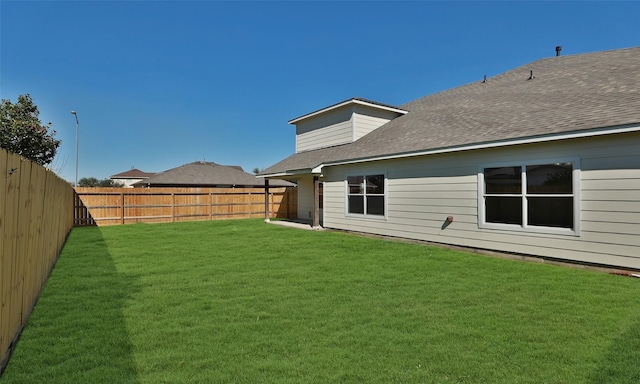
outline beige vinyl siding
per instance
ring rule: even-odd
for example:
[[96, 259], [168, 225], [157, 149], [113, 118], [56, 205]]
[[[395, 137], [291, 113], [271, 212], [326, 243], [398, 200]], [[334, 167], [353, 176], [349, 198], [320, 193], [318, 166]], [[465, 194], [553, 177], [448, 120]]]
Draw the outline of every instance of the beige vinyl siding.
[[352, 111], [350, 107], [345, 107], [329, 113], [310, 118], [304, 121], [300, 122], [296, 125], [296, 153], [300, 152], [343, 144], [351, 142], [353, 137], [352, 124]]
[[350, 143], [362, 137], [400, 115], [398, 113], [360, 105], [346, 105], [346, 106], [321, 114], [317, 115], [296, 123], [296, 153], [300, 152]]
[[393, 112], [381, 110], [363, 106], [356, 106], [354, 109], [353, 126], [354, 132], [353, 141], [357, 140], [398, 116], [398, 114]]
[[[600, 137], [463, 152], [331, 167], [324, 168], [325, 183], [324, 227], [349, 230], [485, 249], [634, 268], [640, 268], [640, 151], [640, 132]], [[580, 201], [580, 230], [578, 236], [482, 228], [478, 227], [478, 174], [481, 164], [538, 161], [575, 158], [580, 162], [580, 190], [573, 192]], [[386, 218], [374, 219], [345, 215], [345, 193], [344, 180], [348, 174], [384, 173], [388, 176]], [[448, 215], [455, 219], [448, 227], [442, 228]]]
[[298, 218], [301, 219], [308, 220], [313, 218], [314, 200], [313, 201], [314, 189], [313, 176], [308, 176], [298, 180], [298, 205], [297, 209], [298, 213]]

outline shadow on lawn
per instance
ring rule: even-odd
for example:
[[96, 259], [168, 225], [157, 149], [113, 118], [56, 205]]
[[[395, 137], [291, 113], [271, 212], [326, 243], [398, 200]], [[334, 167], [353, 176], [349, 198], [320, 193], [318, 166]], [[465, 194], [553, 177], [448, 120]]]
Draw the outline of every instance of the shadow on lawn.
[[118, 272], [99, 227], [74, 228], [24, 331], [3, 377], [8, 382], [138, 383], [136, 367], [123, 310], [131, 296], [138, 290], [139, 278]]
[[636, 320], [629, 329], [614, 340], [607, 353], [603, 358], [598, 367], [589, 377], [588, 383], [596, 384], [617, 383], [615, 384], [634, 383], [640, 383], [640, 317], [634, 320]]

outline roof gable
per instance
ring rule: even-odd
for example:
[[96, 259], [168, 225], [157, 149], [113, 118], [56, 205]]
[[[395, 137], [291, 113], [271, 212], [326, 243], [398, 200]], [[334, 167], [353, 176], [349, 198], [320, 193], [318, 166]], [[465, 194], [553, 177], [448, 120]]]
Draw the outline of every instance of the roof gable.
[[293, 119], [288, 122], [290, 124], [295, 124], [307, 119], [350, 105], [359, 105], [396, 113], [400, 115], [407, 114], [406, 110], [393, 106], [361, 98], [355, 97], [332, 105], [306, 114]]
[[296, 126], [296, 152], [302, 152], [350, 143], [355, 141], [388, 122], [408, 112], [385, 104], [358, 98], [353, 98], [289, 121]]

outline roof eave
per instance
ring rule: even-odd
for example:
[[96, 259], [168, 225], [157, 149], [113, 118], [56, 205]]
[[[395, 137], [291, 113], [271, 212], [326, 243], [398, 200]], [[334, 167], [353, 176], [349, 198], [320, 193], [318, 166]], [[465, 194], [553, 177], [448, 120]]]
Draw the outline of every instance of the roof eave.
[[321, 172], [322, 164], [314, 168], [310, 168], [290, 170], [286, 170], [281, 172], [260, 174], [256, 176], [259, 178], [290, 178], [303, 175], [312, 174], [320, 174]]
[[375, 161], [397, 159], [411, 157], [459, 152], [472, 150], [487, 149], [515, 145], [539, 143], [562, 140], [601, 136], [603, 135], [624, 133], [640, 131], [640, 123], [635, 124], [578, 131], [568, 132], [511, 139], [448, 147], [402, 153], [366, 157], [354, 159], [335, 161], [329, 161], [319, 165], [316, 169], [320, 169], [324, 166], [333, 166], [351, 164]]

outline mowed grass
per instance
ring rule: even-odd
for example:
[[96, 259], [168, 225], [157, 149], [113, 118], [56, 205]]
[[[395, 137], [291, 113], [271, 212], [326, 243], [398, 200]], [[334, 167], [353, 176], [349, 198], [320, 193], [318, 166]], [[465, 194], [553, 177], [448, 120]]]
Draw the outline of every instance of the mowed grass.
[[5, 383], [504, 383], [640, 383], [640, 280], [592, 271], [489, 257], [426, 246], [325, 231], [315, 232], [264, 224], [261, 219], [167, 224], [142, 224], [73, 230], [1, 380]]

